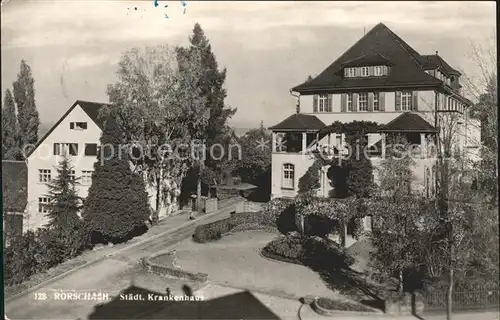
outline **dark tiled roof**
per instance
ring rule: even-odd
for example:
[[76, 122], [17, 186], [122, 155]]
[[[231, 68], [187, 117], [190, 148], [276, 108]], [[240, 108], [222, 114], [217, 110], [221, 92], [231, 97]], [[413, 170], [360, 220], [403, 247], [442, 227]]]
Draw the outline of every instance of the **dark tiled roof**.
[[[317, 90], [324, 90], [339, 91], [343, 89], [359, 88], [419, 86], [433, 86], [438, 87], [442, 85], [442, 82], [425, 72], [423, 68], [427, 61], [399, 37], [383, 24], [379, 23], [342, 55], [321, 73], [316, 77], [310, 81], [295, 87], [292, 90], [299, 92], [311, 92]], [[393, 66], [389, 75], [385, 77], [379, 77], [348, 79], [344, 79], [342, 67], [344, 63], [360, 59], [364, 56], [374, 57], [380, 55], [388, 60]]]
[[414, 113], [409, 112], [405, 112], [393, 120], [388, 123], [379, 130], [379, 132], [419, 132], [423, 133], [430, 132], [436, 132], [435, 128], [425, 120], [418, 115]]
[[77, 100], [66, 112], [37, 143], [33, 149], [28, 153], [26, 157], [29, 157], [37, 148], [52, 132], [66, 117], [75, 107], [79, 105], [90, 118], [98, 125], [101, 130], [103, 129], [103, 125], [102, 121], [100, 121], [98, 116], [100, 111], [101, 107], [107, 105], [111, 105], [108, 103], [102, 103], [85, 101], [81, 100]]
[[295, 113], [279, 123], [269, 128], [269, 130], [320, 130], [327, 126], [319, 119], [315, 116], [311, 115], [299, 114]]
[[346, 62], [342, 64], [342, 67], [359, 67], [363, 66], [384, 65], [391, 65], [390, 61], [386, 58], [379, 54], [372, 54], [368, 55], [364, 55], [356, 59], [349, 61]]
[[27, 204], [27, 167], [25, 161], [12, 161], [4, 160], [2, 163], [2, 183], [3, 205], [4, 212], [23, 212]]
[[99, 113], [102, 107], [104, 106], [108, 106], [111, 104], [105, 103], [101, 103], [93, 102], [78, 100], [76, 103], [81, 107], [94, 122], [98, 125], [101, 130], [103, 130], [104, 126], [102, 119], [99, 119]]
[[458, 71], [454, 69], [443, 59], [437, 54], [433, 54], [435, 55], [425, 55], [421, 56], [425, 59], [424, 69], [430, 69], [439, 68], [445, 73], [449, 75], [460, 75], [462, 74]]

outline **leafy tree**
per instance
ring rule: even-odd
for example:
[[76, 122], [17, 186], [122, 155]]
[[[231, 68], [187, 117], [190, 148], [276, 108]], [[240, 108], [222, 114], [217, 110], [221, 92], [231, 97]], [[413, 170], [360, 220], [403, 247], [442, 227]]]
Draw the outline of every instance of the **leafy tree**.
[[[117, 120], [124, 132], [127, 143], [133, 143], [140, 152], [132, 159], [136, 171], [145, 174], [147, 182], [156, 188], [156, 208], [152, 217], [152, 222], [157, 223], [160, 210], [167, 195], [167, 181], [172, 182], [179, 186], [189, 167], [195, 162], [194, 139], [202, 136], [208, 120], [208, 112], [205, 107], [206, 99], [201, 93], [201, 89], [193, 85], [203, 75], [202, 55], [200, 51], [193, 51], [191, 55], [179, 57], [167, 46], [148, 47], [143, 50], [135, 49], [125, 52], [120, 61], [118, 71], [118, 82], [108, 86], [109, 99], [116, 107]], [[192, 153], [185, 150], [187, 145], [192, 149]]]
[[3, 110], [2, 113], [2, 144], [3, 150], [2, 155], [2, 159], [11, 160], [18, 160], [22, 159], [22, 156], [20, 148], [20, 137], [19, 126], [16, 113], [16, 108], [11, 91], [8, 88], [5, 93]]
[[150, 213], [149, 209], [148, 200], [143, 178], [138, 174], [131, 171], [129, 160], [129, 153], [122, 151], [123, 135], [112, 113], [105, 125], [100, 141], [101, 145], [94, 168], [94, 172], [92, 176], [92, 184], [89, 189], [88, 196], [85, 201], [82, 215], [92, 235], [93, 241], [116, 242], [127, 240], [144, 227]]
[[253, 129], [249, 131], [242, 137], [239, 140], [242, 152], [242, 158], [236, 165], [235, 171], [241, 178], [243, 182], [253, 183], [257, 183], [259, 179], [258, 178], [271, 166], [271, 155], [269, 142], [271, 138], [269, 133], [265, 129], [261, 122], [261, 127], [257, 129]]
[[18, 115], [18, 120], [20, 131], [20, 149], [22, 150], [24, 146], [37, 144], [38, 138], [38, 130], [40, 122], [38, 113], [35, 102], [35, 96], [34, 81], [30, 67], [25, 60], [21, 60], [20, 71], [17, 76], [17, 80], [13, 84], [14, 99], [17, 107]]

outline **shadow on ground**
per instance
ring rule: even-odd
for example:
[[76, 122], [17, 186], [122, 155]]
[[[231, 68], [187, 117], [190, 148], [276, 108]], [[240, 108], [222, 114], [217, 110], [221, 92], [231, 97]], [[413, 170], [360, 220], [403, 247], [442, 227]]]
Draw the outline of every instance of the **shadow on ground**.
[[[270, 310], [248, 291], [241, 292], [205, 301], [155, 301], [150, 298], [157, 296], [166, 296], [168, 293], [160, 293], [136, 286], [131, 286], [121, 292], [110, 302], [96, 306], [94, 310], [88, 317], [88, 319], [280, 319]], [[131, 296], [140, 296], [144, 300], [136, 301], [129, 301], [119, 298], [122, 296]], [[193, 298], [191, 290], [188, 286], [184, 286], [183, 290], [186, 296]]]

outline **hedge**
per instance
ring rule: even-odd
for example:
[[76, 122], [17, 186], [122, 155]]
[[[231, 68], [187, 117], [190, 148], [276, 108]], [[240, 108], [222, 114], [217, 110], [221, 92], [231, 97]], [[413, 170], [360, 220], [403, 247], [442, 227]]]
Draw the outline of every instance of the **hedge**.
[[267, 230], [275, 228], [275, 225], [264, 212], [244, 212], [242, 213], [235, 213], [229, 218], [210, 223], [196, 227], [195, 231], [193, 235], [193, 240], [200, 243], [204, 243], [220, 239], [224, 235], [233, 231], [237, 230], [241, 231], [246, 225], [249, 229], [247, 230], [254, 230], [262, 228]]
[[327, 269], [338, 269], [347, 268], [354, 263], [354, 259], [351, 257], [333, 241], [316, 237], [305, 237], [289, 235], [289, 236], [280, 237], [270, 242], [263, 248], [261, 252], [263, 256], [273, 259], [300, 264], [312, 267], [321, 267]]

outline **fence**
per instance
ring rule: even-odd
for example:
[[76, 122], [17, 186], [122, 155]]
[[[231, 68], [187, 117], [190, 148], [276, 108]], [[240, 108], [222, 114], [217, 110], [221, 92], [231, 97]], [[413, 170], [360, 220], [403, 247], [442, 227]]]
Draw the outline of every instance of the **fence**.
[[[499, 297], [499, 286], [493, 286], [491, 287], [478, 287], [468, 290], [461, 289], [453, 292], [452, 297], [452, 306], [454, 310], [463, 309], [474, 309], [497, 308], [500, 306]], [[423, 294], [426, 310], [443, 310], [447, 308], [447, 302], [448, 296], [446, 288], [440, 288], [432, 291], [424, 291]]]

